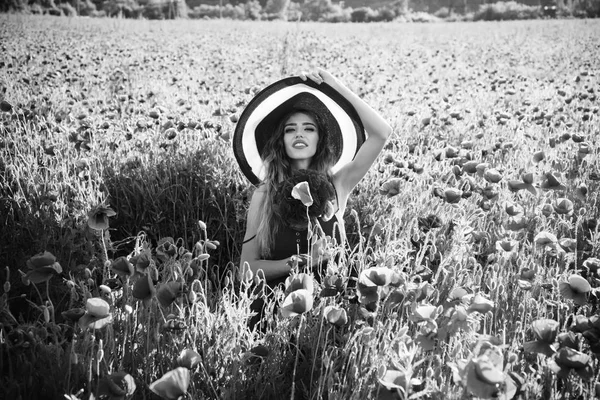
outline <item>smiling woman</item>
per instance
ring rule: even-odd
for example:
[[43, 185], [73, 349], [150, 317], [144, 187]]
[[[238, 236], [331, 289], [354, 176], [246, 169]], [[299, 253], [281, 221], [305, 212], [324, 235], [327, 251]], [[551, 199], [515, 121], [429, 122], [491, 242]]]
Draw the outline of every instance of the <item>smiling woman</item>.
[[[259, 93], [248, 105], [240, 117], [234, 136], [234, 153], [243, 173], [257, 186], [249, 205], [245, 238], [242, 246], [240, 278], [245, 280], [249, 272], [263, 276], [270, 288], [284, 282], [293, 269], [302, 269], [318, 276], [333, 254], [324, 250], [332, 246], [342, 248], [346, 239], [343, 217], [349, 195], [355, 186], [367, 172], [383, 148], [392, 128], [380, 115], [327, 71], [320, 69], [314, 72], [276, 82]], [[291, 188], [306, 181], [316, 204], [306, 207], [291, 197]], [[299, 221], [296, 214], [289, 214], [296, 207], [288, 203], [298, 203], [306, 212], [307, 218]]]

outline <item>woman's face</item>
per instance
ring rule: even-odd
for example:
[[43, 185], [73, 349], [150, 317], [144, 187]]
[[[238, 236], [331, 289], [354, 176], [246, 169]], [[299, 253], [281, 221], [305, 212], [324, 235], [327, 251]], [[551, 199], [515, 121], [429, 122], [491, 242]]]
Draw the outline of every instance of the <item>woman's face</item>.
[[304, 161], [310, 161], [316, 152], [319, 139], [319, 134], [316, 122], [311, 116], [304, 113], [298, 112], [290, 116], [284, 125], [284, 133], [283, 137], [285, 150], [287, 155], [292, 161], [296, 165], [300, 168], [308, 168], [308, 165], [299, 165]]

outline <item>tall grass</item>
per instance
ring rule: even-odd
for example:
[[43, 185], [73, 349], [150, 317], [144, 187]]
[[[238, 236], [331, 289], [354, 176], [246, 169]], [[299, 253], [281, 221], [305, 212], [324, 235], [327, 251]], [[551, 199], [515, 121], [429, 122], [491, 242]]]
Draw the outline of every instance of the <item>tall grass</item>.
[[[3, 16], [0, 36], [4, 45], [0, 153], [0, 263], [7, 266], [0, 278], [5, 283], [0, 305], [1, 385], [6, 398], [119, 398], [152, 398], [165, 385], [196, 398], [462, 398], [470, 395], [536, 398], [590, 398], [597, 390], [597, 300], [598, 216], [597, 47], [598, 24], [572, 21], [490, 24], [334, 26], [319, 24], [113, 21]], [[314, 290], [314, 304], [298, 316], [285, 318], [273, 310], [289, 296], [281, 289], [267, 299], [266, 329], [248, 330], [251, 303], [264, 295], [254, 283], [239, 279], [237, 268], [250, 188], [237, 169], [229, 146], [235, 119], [258, 89], [277, 79], [316, 62], [334, 73], [389, 119], [395, 131], [383, 155], [352, 195], [346, 219], [349, 242]], [[534, 186], [514, 190], [530, 171]], [[548, 173], [565, 186], [549, 188]], [[591, 286], [581, 294], [569, 288], [585, 283]], [[332, 309], [348, 318], [335, 320]], [[105, 211], [109, 228], [101, 226]]]

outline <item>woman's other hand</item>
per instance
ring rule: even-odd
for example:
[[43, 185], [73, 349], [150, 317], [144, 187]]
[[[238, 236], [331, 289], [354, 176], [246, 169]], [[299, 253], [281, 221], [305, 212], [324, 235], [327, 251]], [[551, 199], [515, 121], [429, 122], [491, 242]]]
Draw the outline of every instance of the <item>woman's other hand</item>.
[[300, 72], [299, 77], [304, 81], [309, 79], [318, 84], [325, 83], [331, 86], [336, 82], [336, 78], [332, 74], [325, 70], [321, 68], [316, 68], [311, 71], [307, 72]]

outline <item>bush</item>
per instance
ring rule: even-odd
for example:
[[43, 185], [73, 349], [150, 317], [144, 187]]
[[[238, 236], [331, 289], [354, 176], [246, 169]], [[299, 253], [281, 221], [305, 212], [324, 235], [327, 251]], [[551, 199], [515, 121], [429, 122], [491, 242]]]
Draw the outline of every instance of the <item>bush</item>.
[[395, 20], [398, 22], [407, 22], [422, 23], [426, 23], [439, 22], [443, 20], [433, 15], [429, 14], [425, 12], [414, 12], [399, 17]]
[[195, 8], [191, 11], [187, 13], [189, 18], [198, 19], [206, 18], [211, 19], [217, 19], [221, 17], [229, 19], [242, 20], [246, 19], [247, 11], [243, 4], [235, 6], [228, 4], [222, 7], [203, 4]]
[[332, 6], [332, 10], [322, 16], [320, 20], [324, 22], [336, 23], [345, 22], [351, 22], [351, 9], [341, 7], [338, 3]]
[[486, 21], [521, 20], [530, 19], [536, 19], [540, 17], [540, 8], [536, 6], [529, 6], [512, 1], [506, 2], [499, 2], [481, 5], [479, 10], [475, 13], [474, 18], [475, 21], [483, 20]]
[[376, 12], [369, 7], [361, 7], [352, 11], [351, 16], [351, 21], [354, 22], [369, 22]]
[[77, 16], [77, 11], [71, 4], [67, 3], [63, 3], [58, 6], [61, 11], [62, 11], [63, 15], [71, 17], [73, 16]]
[[435, 16], [439, 18], [446, 19], [450, 16], [450, 10], [446, 7], [442, 7], [434, 13], [434, 17]]

